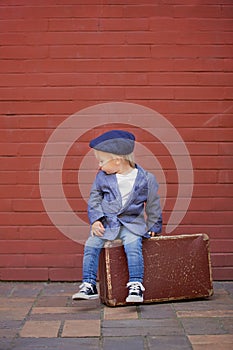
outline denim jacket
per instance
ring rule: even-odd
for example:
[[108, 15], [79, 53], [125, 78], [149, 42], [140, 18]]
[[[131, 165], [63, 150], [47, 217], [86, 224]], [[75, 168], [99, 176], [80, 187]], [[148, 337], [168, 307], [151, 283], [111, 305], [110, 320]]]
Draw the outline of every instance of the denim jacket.
[[122, 225], [132, 232], [138, 235], [149, 238], [148, 232], [152, 231], [156, 233], [160, 233], [162, 228], [162, 217], [159, 197], [157, 192], [158, 190], [158, 184], [153, 174], [146, 171], [141, 167], [136, 165], [138, 171], [133, 188], [126, 203], [122, 206], [121, 196], [115, 174], [107, 174], [101, 170], [97, 173], [95, 180], [92, 186], [88, 203], [88, 215], [91, 226], [95, 221], [100, 220], [105, 228], [103, 239], [112, 240], [116, 239], [117, 236]]

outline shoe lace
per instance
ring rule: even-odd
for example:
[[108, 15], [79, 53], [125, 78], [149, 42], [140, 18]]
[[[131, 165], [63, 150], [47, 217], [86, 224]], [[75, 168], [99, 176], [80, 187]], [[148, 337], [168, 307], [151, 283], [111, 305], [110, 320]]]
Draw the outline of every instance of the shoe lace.
[[128, 284], [127, 282], [127, 287], [129, 287], [130, 293], [134, 293], [138, 294], [139, 291], [142, 290], [140, 291], [145, 291], [145, 289], [141, 283], [139, 282], [129, 282]]
[[91, 283], [89, 283], [85, 282], [81, 284], [79, 288], [80, 288], [80, 292], [86, 293], [84, 292], [87, 292], [90, 288], [93, 292], [93, 287]]

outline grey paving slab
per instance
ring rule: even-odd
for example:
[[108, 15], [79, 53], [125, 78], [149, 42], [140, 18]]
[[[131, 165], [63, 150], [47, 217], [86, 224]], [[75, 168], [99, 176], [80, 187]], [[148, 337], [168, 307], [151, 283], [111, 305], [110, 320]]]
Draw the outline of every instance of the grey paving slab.
[[148, 337], [148, 346], [149, 350], [188, 350], [193, 349], [191, 344], [189, 340], [185, 335], [183, 336], [175, 335], [177, 336], [160, 336]]
[[140, 308], [140, 312], [141, 318], [146, 319], [160, 319], [177, 318], [176, 313], [171, 304], [154, 304], [150, 305], [141, 305]]
[[117, 337], [105, 338], [103, 341], [103, 350], [126, 350], [124, 349], [131, 350], [143, 350], [144, 348], [144, 338], [140, 336], [135, 336], [137, 337], [120, 337], [122, 338]]
[[208, 335], [215, 334], [223, 334], [227, 333], [222, 327], [220, 320], [218, 318], [214, 318], [196, 317], [194, 318], [191, 317], [187, 318], [180, 319], [181, 323], [182, 322], [184, 329], [187, 334], [193, 335], [208, 334]]
[[56, 350], [96, 350], [100, 349], [100, 342], [98, 338], [76, 338], [72, 339], [56, 338], [49, 339], [45, 338], [38, 338], [40, 339], [32, 338], [17, 338], [10, 349], [11, 350]]
[[146, 319], [147, 320], [130, 320], [122, 321], [124, 320], [118, 321], [103, 321], [102, 328], [103, 336], [132, 336], [141, 335], [145, 336], [150, 335], [173, 335], [184, 334], [184, 331], [178, 320], [170, 319], [161, 319], [157, 320], [151, 319], [150, 320]]

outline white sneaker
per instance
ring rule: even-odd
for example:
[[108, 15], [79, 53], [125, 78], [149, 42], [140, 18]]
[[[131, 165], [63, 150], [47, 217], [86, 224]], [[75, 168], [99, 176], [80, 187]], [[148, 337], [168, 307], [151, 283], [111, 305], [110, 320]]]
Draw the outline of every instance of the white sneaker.
[[145, 289], [141, 283], [139, 282], [129, 282], [128, 284], [127, 282], [127, 287], [129, 287], [129, 293], [127, 299], [126, 297], [126, 302], [132, 303], [130, 302], [139, 303], [143, 302], [143, 291], [145, 291]]
[[96, 286], [96, 285], [89, 283], [85, 282], [81, 284], [79, 288], [80, 288], [80, 291], [72, 296], [72, 300], [78, 300], [82, 299], [87, 300], [92, 299], [96, 299], [100, 296], [98, 296], [98, 292]]

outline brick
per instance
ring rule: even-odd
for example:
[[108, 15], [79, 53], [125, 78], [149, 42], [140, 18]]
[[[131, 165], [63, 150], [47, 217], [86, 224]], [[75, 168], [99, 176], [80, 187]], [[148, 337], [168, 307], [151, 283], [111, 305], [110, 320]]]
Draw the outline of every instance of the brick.
[[[10, 297], [1, 297], [0, 300], [0, 306], [2, 311], [6, 311], [9, 309], [17, 309], [20, 305], [20, 310], [16, 310], [22, 312], [23, 311], [27, 310], [27, 312], [29, 312], [34, 302], [34, 298], [26, 298], [25, 295], [22, 297], [18, 296], [20, 295], [15, 296], [16, 293], [13, 292], [17, 291], [17, 285], [15, 285], [14, 288], [14, 290]], [[21, 310], [21, 308], [25, 308], [25, 310]], [[11, 296], [14, 295], [13, 297]]]
[[19, 233], [18, 234], [20, 238], [20, 239], [24, 240], [31, 239], [34, 241], [39, 240], [54, 240], [58, 241], [64, 239], [64, 237], [60, 231], [54, 226], [49, 225], [47, 226], [35, 225], [37, 226], [23, 226], [23, 225], [18, 228]]
[[62, 337], [99, 337], [100, 335], [100, 321], [98, 320], [89, 320], [88, 323], [88, 328], [87, 325], [87, 321], [85, 320], [66, 320], [64, 326], [62, 334]]
[[191, 349], [191, 346], [189, 341], [186, 336], [182, 335], [178, 335], [166, 336], [166, 337], [157, 335], [159, 336], [149, 337], [148, 338], [148, 342], [149, 346], [151, 349], [155, 348], [159, 350], [166, 349], [180, 350], [184, 350]]
[[100, 16], [101, 6], [95, 5], [80, 5], [75, 7], [71, 5], [70, 6], [66, 6], [65, 11], [63, 6], [50, 6], [36, 7], [36, 11], [34, 6], [24, 6], [19, 11], [18, 5], [17, 7], [11, 6], [13, 7], [2, 7], [1, 12], [1, 18], [16, 19], [22, 18], [31, 19], [32, 15], [36, 19], [59, 17], [63, 18], [86, 17], [86, 18], [93, 17], [95, 18]]
[[17, 268], [13, 267], [15, 268], [0, 268], [0, 279], [3, 281], [10, 281], [14, 280], [27, 281], [47, 281], [48, 279], [48, 269], [46, 268], [37, 268], [39, 269], [34, 268], [28, 269], [30, 268]]
[[82, 257], [83, 256], [72, 253], [74, 254], [59, 254], [59, 256], [56, 255], [58, 254], [29, 254], [25, 255], [25, 259], [24, 263], [26, 267], [58, 267], [67, 268], [80, 267], [82, 264]]
[[105, 307], [104, 310], [104, 319], [107, 320], [111, 320], [130, 319], [138, 319], [138, 316], [137, 311], [135, 306], [130, 306], [126, 308], [109, 308]]
[[186, 224], [194, 224], [198, 221], [201, 225], [201, 223], [206, 224], [214, 224], [218, 225], [222, 224], [231, 225], [232, 223], [232, 215], [230, 211], [226, 212], [225, 211], [213, 212], [205, 212], [201, 211], [193, 212], [190, 211], [187, 216], [183, 219], [183, 223]]
[[12, 46], [14, 47], [6, 46], [2, 46], [1, 51], [1, 59], [14, 59], [16, 56], [18, 60], [25, 59], [29, 58], [27, 57], [34, 58], [41, 58], [45, 59], [48, 55], [48, 48], [45, 46], [38, 46], [34, 47], [26, 46]]
[[228, 254], [224, 253], [215, 253], [217, 254], [212, 254], [211, 259], [212, 266], [216, 267], [220, 266], [225, 267], [231, 267], [233, 263], [233, 254], [229, 253]]
[[229, 239], [229, 240], [222, 241], [217, 239], [216, 240], [212, 240], [210, 243], [210, 248], [212, 252], [216, 252], [221, 253], [225, 252], [226, 253], [231, 253], [232, 251], [233, 245], [233, 241]]
[[60, 321], [34, 321], [28, 320], [25, 324], [20, 332], [20, 336], [22, 337], [39, 338], [43, 337], [48, 338], [53, 338], [57, 337], [60, 325]]
[[144, 341], [143, 337], [139, 336], [130, 337], [124, 336], [126, 337], [107, 337], [103, 338], [103, 348], [104, 350], [108, 349], [115, 350], [119, 349], [119, 346], [122, 349], [135, 350], [139, 350], [143, 349], [144, 345]]
[[174, 71], [178, 71], [185, 72], [183, 71], [191, 72], [189, 71], [197, 72], [195, 71], [202, 72], [213, 72], [232, 71], [232, 63], [230, 60], [226, 59], [217, 58], [209, 57], [199, 57], [196, 59], [194, 64], [194, 59], [191, 57], [181, 57], [179, 58], [175, 58], [174, 61], [173, 69]]
[[25, 257], [24, 255], [16, 254], [5, 254], [0, 256], [0, 266], [4, 268], [7, 267], [13, 267], [11, 266], [20, 267], [24, 267], [25, 265]]
[[[205, 157], [204, 155], [202, 159], [198, 159], [198, 158], [193, 156], [192, 158], [195, 168], [200, 169], [206, 168], [211, 169], [231, 169], [231, 161], [230, 157], [226, 156], [222, 156], [220, 160], [217, 161], [216, 157], [212, 156]], [[207, 164], [206, 161], [208, 157], [208, 162]], [[208, 164], [208, 167], [207, 165]]]
[[221, 89], [219, 89], [219, 87], [190, 87], [185, 87], [183, 88], [177, 87], [175, 88], [174, 89], [174, 95], [175, 99], [180, 100], [178, 99], [187, 100], [185, 99], [194, 100], [201, 100], [199, 99], [206, 100], [216, 100], [231, 99], [233, 94], [233, 90], [231, 87], [227, 88], [225, 87]]
[[140, 336], [144, 336], [151, 335], [149, 336], [164, 335], [181, 335], [185, 332], [176, 319], [141, 319], [139, 320], [107, 320], [103, 321], [103, 336], [107, 337], [111, 336], [112, 337], [116, 336], [121, 337], [127, 336], [132, 337], [136, 336], [140, 332]]
[[213, 279], [216, 280], [222, 281], [227, 280], [232, 280], [233, 278], [233, 271], [232, 267], [214, 267], [212, 271]]
[[232, 22], [229, 18], [225, 17], [221, 18], [208, 17], [204, 18], [200, 17], [192, 17], [188, 15], [188, 18], [175, 18], [169, 17], [165, 18], [153, 17], [149, 17], [150, 25], [150, 29], [153, 31], [172, 31], [176, 30], [182, 33], [184, 32], [205, 31], [209, 32], [222, 31], [232, 31]]
[[160, 72], [154, 73], [148, 74], [149, 85], [160, 85], [158, 86], [164, 85], [189, 86], [193, 85], [196, 86], [196, 85], [200, 86], [204, 85], [211, 86], [226, 86], [231, 84], [232, 77], [232, 73], [217, 72], [213, 73], [203, 72], [198, 73], [188, 72], [184, 72], [180, 73], [176, 72], [170, 73], [164, 72]]
[[172, 14], [173, 16], [173, 5], [172, 7], [168, 5], [157, 5], [153, 4], [149, 5], [142, 4], [140, 5], [133, 5], [127, 6], [127, 4], [124, 8], [124, 16], [127, 17], [134, 17], [138, 18], [149, 17], [160, 17], [165, 16], [166, 18], [169, 12], [171, 16]]
[[10, 20], [2, 19], [0, 22], [0, 29], [3, 34], [4, 31], [6, 27], [8, 32], [17, 32], [15, 33], [22, 32], [35, 32], [33, 31], [43, 32], [48, 30], [48, 19], [40, 20], [41, 19], [36, 20], [28, 19], [29, 20], [22, 19]]
[[152, 305], [145, 305], [141, 306], [141, 318], [144, 319], [173, 319], [177, 317], [175, 312], [172, 308], [171, 305], [157, 305], [159, 304], [154, 305], [150, 304]]
[[60, 31], [62, 27], [63, 32], [64, 31], [72, 31], [76, 32], [87, 31], [97, 31], [98, 29], [99, 20], [96, 18], [74, 18], [64, 19], [50, 18], [49, 23], [49, 31]]
[[229, 4], [232, 6], [227, 6], [227, 5], [222, 7], [222, 16], [225, 18], [232, 18], [233, 11], [232, 4]]
[[22, 196], [23, 198], [27, 198], [30, 192], [30, 198], [40, 198], [40, 194], [38, 186], [24, 185], [12, 186], [12, 184], [8, 184], [3, 186], [1, 193], [0, 191], [0, 198], [18, 198]]
[[49, 279], [52, 281], [81, 281], [82, 279], [82, 268], [80, 267], [76, 268], [50, 268], [49, 271]]
[[4, 319], [4, 321], [15, 321], [19, 320], [20, 321], [26, 317], [30, 310], [31, 306], [29, 307], [17, 307], [17, 306], [13, 308], [11, 307], [2, 307], [1, 310], [1, 319]]
[[128, 99], [132, 99], [139, 95], [144, 99], [154, 99], [152, 98], [161, 99], [169, 99], [173, 98], [173, 89], [169, 87], [159, 87], [161, 88], [155, 87], [130, 87], [130, 88], [126, 90], [126, 98]]
[[189, 318], [185, 318], [179, 319], [182, 323], [186, 333], [190, 335], [196, 335], [207, 334], [211, 335], [216, 334], [222, 334], [225, 332], [224, 331], [220, 325], [219, 321], [215, 318], [195, 317], [191, 317]]
[[218, 182], [221, 183], [233, 183], [233, 171], [229, 170], [220, 170], [218, 174]]
[[220, 318], [231, 317], [233, 316], [233, 310], [209, 310], [197, 311], [194, 310], [190, 311], [177, 311], [177, 316], [181, 318], [198, 317], [204, 317], [209, 318], [216, 317]]
[[208, 347], [215, 350], [215, 349], [224, 350], [230, 350], [232, 346], [233, 338], [232, 334], [225, 334], [223, 335], [189, 335], [188, 337], [194, 349], [199, 349]]
[[202, 5], [189, 5], [185, 6], [179, 5], [181, 6], [174, 6], [174, 17], [187, 17], [187, 16], [191, 18], [194, 17], [198, 17], [205, 18], [205, 17], [209, 18], [213, 17], [216, 18], [221, 17], [222, 13], [221, 12], [221, 6], [209, 5], [204, 6]]
[[124, 16], [124, 9], [123, 7], [113, 3], [114, 4], [109, 4], [108, 6], [104, 6], [102, 9], [102, 15], [103, 19], [105, 17], [113, 18], [116, 17], [123, 18]]
[[[38, 302], [37, 305], [37, 306], [32, 308], [32, 315], [36, 315], [41, 314], [41, 315], [48, 314], [72, 314], [77, 313], [77, 309], [72, 307], [66, 307], [66, 305], [60, 306], [53, 306], [49, 305], [43, 306], [38, 306]], [[52, 298], [51, 296], [50, 299], [56, 298], [53, 296]], [[49, 298], [47, 295], [45, 299]], [[61, 297], [60, 295], [57, 299]], [[66, 303], [67, 301], [67, 296], [66, 298]], [[53, 300], [48, 300], [51, 301]], [[57, 301], [58, 303], [58, 300]], [[63, 302], [64, 304], [64, 301]]]
[[1, 242], [3, 240], [16, 240], [20, 239], [20, 235], [18, 231], [18, 227], [9, 226], [5, 226], [1, 225], [0, 231], [1, 230], [0, 238]]
[[231, 50], [230, 45], [202, 45], [204, 46], [196, 45], [180, 45], [179, 50], [177, 50], [177, 47], [173, 45], [152, 45], [151, 47], [151, 51], [152, 57], [170, 57], [181, 58], [185, 57], [186, 58], [190, 58], [194, 56], [196, 57], [207, 58], [213, 58], [211, 57], [219, 58], [223, 58], [230, 57], [230, 52]]
[[221, 142], [218, 144], [219, 150], [219, 154], [224, 155], [232, 155], [233, 151], [233, 144], [232, 142], [228, 142], [222, 143]]
[[149, 28], [148, 18], [139, 18], [136, 22], [135, 19], [127, 18], [102, 18], [100, 21], [100, 29], [104, 31], [118, 31], [116, 32], [123, 31], [141, 31], [148, 30]]
[[15, 213], [11, 212], [8, 212], [4, 213], [0, 213], [0, 221], [5, 225], [9, 225], [14, 222], [14, 226], [21, 225], [39, 225], [48, 224], [49, 222], [48, 218], [46, 213], [40, 213], [30, 212], [32, 213], [24, 212], [25, 213], [19, 212]]

